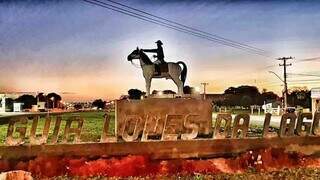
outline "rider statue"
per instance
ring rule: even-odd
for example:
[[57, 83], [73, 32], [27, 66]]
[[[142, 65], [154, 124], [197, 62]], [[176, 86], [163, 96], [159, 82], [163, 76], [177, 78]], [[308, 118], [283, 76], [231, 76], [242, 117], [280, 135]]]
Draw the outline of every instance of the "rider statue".
[[[138, 48], [128, 55], [127, 60], [131, 62], [131, 64], [133, 59], [139, 59], [140, 64], [146, 84], [146, 93], [149, 97], [150, 93], [151, 82], [153, 78], [161, 78], [172, 79], [175, 84], [176, 84], [178, 88], [178, 92], [179, 96], [183, 95], [183, 88], [186, 80], [187, 72], [187, 67], [185, 63], [181, 61], [175, 62], [168, 62], [168, 63], [164, 61], [164, 55], [162, 47], [162, 43], [160, 40], [156, 42], [157, 46], [157, 49], [149, 49], [143, 50]], [[156, 53], [157, 60], [153, 63], [145, 52], [149, 52]]]
[[157, 75], [161, 75], [160, 67], [159, 65], [166, 63], [164, 60], [164, 55], [162, 45], [164, 44], [159, 40], [155, 42], [157, 45], [157, 49], [142, 49], [142, 51], [147, 52], [154, 53], [158, 54], [153, 56], [156, 57], [157, 57], [157, 61], [153, 62], [156, 64], [155, 69], [157, 73]]

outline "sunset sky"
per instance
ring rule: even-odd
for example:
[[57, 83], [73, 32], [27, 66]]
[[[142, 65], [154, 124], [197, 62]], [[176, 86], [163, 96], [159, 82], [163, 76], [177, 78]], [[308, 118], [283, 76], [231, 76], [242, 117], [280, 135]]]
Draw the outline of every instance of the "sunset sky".
[[[212, 93], [221, 93], [225, 89], [231, 86], [246, 85], [253, 85], [280, 93], [282, 88], [280, 80], [267, 71], [273, 71], [282, 76], [282, 68], [277, 65], [281, 62], [274, 58], [285, 56], [293, 56], [292, 66], [288, 68], [288, 73], [303, 73], [320, 75], [320, 61], [298, 62], [302, 59], [320, 57], [320, 1], [243, 1], [237, 0], [231, 1], [152, 0], [122, 0], [116, 1], [183, 24], [239, 42], [247, 44], [270, 52], [270, 58], [252, 54], [153, 24], [84, 2], [80, 0], [58, 1], [0, 1], [0, 91], [56, 92], [62, 94], [65, 101], [118, 98], [122, 94], [126, 94], [130, 88], [146, 89], [141, 69], [135, 67], [126, 60], [127, 56], [138, 46], [142, 48], [156, 48], [155, 40], [161, 39], [164, 44], [165, 61], [185, 61], [188, 67], [187, 85], [201, 87], [200, 82], [209, 82], [208, 91]], [[320, 76], [310, 81], [311, 77], [289, 76], [289, 87], [295, 86], [320, 87]], [[172, 81], [162, 79], [152, 81], [152, 90], [158, 90], [171, 89], [176, 91], [176, 87]], [[309, 80], [300, 83], [304, 78]]]

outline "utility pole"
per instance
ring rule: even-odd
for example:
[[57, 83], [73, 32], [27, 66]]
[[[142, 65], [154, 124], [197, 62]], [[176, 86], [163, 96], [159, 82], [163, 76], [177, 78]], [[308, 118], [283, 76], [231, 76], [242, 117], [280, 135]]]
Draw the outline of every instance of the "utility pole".
[[287, 97], [288, 93], [287, 82], [287, 66], [291, 66], [292, 65], [291, 63], [287, 64], [287, 60], [293, 59], [293, 57], [289, 56], [291, 57], [285, 57], [279, 58], [277, 59], [284, 62], [281, 64], [279, 64], [279, 66], [283, 66], [283, 71], [284, 81], [283, 79], [284, 85], [284, 90], [283, 95], [284, 103], [285, 111], [287, 108]]
[[200, 84], [203, 85], [203, 98], [205, 101], [206, 97], [206, 86], [210, 83], [204, 82]]

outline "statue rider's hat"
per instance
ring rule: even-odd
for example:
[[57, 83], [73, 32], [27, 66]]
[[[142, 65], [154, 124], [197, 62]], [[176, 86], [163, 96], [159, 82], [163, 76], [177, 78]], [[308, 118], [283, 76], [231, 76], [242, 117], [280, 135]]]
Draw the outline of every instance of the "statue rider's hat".
[[156, 43], [162, 45], [164, 44], [159, 40], [154, 43]]

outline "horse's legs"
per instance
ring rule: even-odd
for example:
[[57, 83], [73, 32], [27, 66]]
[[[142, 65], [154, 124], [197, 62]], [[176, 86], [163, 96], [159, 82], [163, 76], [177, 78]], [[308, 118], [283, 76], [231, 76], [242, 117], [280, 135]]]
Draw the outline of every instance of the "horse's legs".
[[177, 86], [178, 88], [178, 95], [181, 96], [182, 96], [183, 92], [183, 83], [179, 78], [178, 76], [171, 76], [172, 79]]
[[145, 78], [146, 88], [146, 93], [148, 97], [150, 95], [150, 91], [151, 83], [152, 78]]
[[177, 64], [170, 63], [168, 66], [169, 70], [169, 74], [171, 78], [177, 86], [178, 88], [178, 95], [181, 96], [182, 96], [183, 92], [183, 83], [180, 79], [179, 77], [181, 73], [181, 69], [179, 65]]

